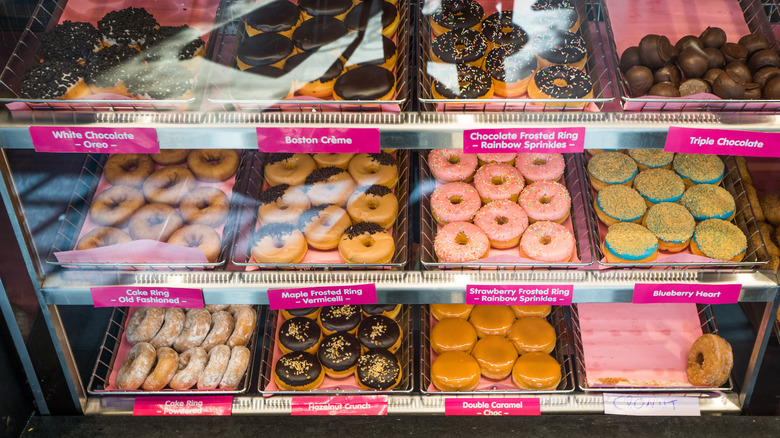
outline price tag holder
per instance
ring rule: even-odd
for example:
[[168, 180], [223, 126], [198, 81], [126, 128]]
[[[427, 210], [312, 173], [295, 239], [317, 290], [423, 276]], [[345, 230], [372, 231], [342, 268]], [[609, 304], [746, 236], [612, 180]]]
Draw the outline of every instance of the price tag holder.
[[133, 416], [230, 416], [232, 412], [233, 396], [204, 396], [182, 397], [149, 397], [140, 396], [135, 399], [133, 411]]
[[374, 416], [387, 415], [388, 409], [388, 395], [375, 395], [371, 396], [344, 396], [322, 397], [293, 397], [291, 415], [311, 416], [324, 415], [326, 416], [341, 415], [351, 415]]
[[381, 152], [380, 143], [380, 134], [378, 128], [322, 128], [300, 127], [270, 128], [262, 128], [256, 128], [258, 145], [260, 152], [281, 153], [376, 153]]
[[652, 283], [648, 284], [636, 283], [632, 302], [636, 304], [645, 303], [683, 303], [706, 304], [729, 304], [738, 302], [742, 284], [700, 284], [692, 283], [688, 284], [680, 283]]
[[377, 303], [375, 283], [354, 285], [283, 289], [268, 289], [269, 304], [271, 309], [291, 309], [320, 306], [335, 305], [352, 305], [373, 304]]
[[573, 285], [466, 285], [466, 304], [483, 305], [563, 305], [568, 306], [572, 305]]
[[541, 415], [541, 404], [539, 398], [445, 398], [445, 415], [456, 415], [461, 416], [466, 415], [489, 416], [537, 416]]
[[571, 128], [516, 128], [464, 130], [463, 136], [464, 152], [469, 153], [579, 153], [584, 152], [585, 127], [573, 127]]
[[750, 156], [757, 157], [780, 157], [780, 147], [776, 146], [780, 143], [780, 133], [776, 133], [715, 129], [706, 129], [675, 127], [670, 127], [668, 133], [664, 150], [670, 152]]
[[34, 148], [38, 152], [67, 153], [159, 153], [160, 150], [156, 130], [152, 128], [119, 128], [85, 127], [35, 126], [30, 126], [29, 130]]
[[603, 394], [605, 414], [618, 415], [645, 416], [700, 416], [699, 399], [695, 397], [655, 396], [649, 395], [621, 394], [608, 394]]
[[201, 289], [162, 287], [120, 286], [106, 286], [104, 287], [91, 287], [90, 291], [92, 296], [94, 307], [139, 307], [143, 306], [154, 307], [204, 308], [203, 294]]

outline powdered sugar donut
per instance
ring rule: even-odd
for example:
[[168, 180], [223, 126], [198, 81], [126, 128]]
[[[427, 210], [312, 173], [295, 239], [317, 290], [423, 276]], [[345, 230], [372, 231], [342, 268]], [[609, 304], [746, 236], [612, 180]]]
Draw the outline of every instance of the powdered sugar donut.
[[168, 385], [173, 389], [178, 390], [185, 390], [195, 386], [208, 361], [208, 355], [205, 350], [199, 347], [195, 347], [190, 349], [179, 355], [177, 371]]
[[490, 203], [482, 207], [477, 213], [474, 218], [474, 224], [483, 230], [487, 236], [493, 248], [501, 249], [513, 247], [517, 245], [523, 232], [525, 231], [529, 223], [527, 215], [519, 205], [508, 200], [499, 200]]
[[539, 181], [556, 181], [560, 180], [565, 169], [565, 163], [562, 154], [556, 153], [519, 153], [515, 161], [515, 166], [523, 175], [528, 183]]
[[156, 349], [146, 342], [140, 342], [133, 347], [127, 355], [118, 372], [116, 384], [119, 389], [137, 389], [144, 383], [156, 360]]
[[154, 307], [142, 307], [137, 309], [128, 322], [125, 331], [125, 335], [128, 342], [134, 345], [143, 342], [149, 342], [157, 333], [163, 325], [165, 314], [165, 309]]
[[225, 345], [218, 345], [209, 352], [207, 365], [199, 377], [197, 384], [197, 389], [215, 389], [219, 384], [227, 368], [231, 353], [231, 348]]
[[520, 205], [528, 216], [530, 222], [533, 223], [537, 221], [550, 221], [561, 223], [568, 217], [571, 206], [571, 198], [566, 188], [562, 185], [556, 182], [550, 181], [538, 181], [527, 186], [520, 195], [519, 200]]
[[184, 326], [181, 332], [174, 342], [173, 347], [177, 352], [183, 352], [194, 347], [200, 346], [208, 334], [211, 326], [211, 313], [204, 309], [190, 309], [186, 315]]
[[476, 189], [467, 183], [457, 182], [453, 182], [442, 186], [436, 189], [431, 197], [431, 209], [434, 219], [441, 225], [445, 225], [452, 222], [470, 222], [481, 206], [480, 197]]
[[574, 249], [575, 241], [570, 231], [563, 226], [554, 222], [546, 221], [540, 221], [530, 225], [523, 234], [520, 241], [520, 248], [521, 256], [544, 262], [565, 262], [570, 260]]
[[513, 202], [516, 202], [525, 185], [523, 175], [515, 168], [507, 164], [494, 164], [488, 164], [478, 169], [474, 177], [474, 185], [481, 198], [482, 203], [486, 204], [494, 201], [507, 199]]
[[459, 150], [441, 149], [431, 150], [428, 156], [428, 164], [435, 179], [445, 183], [454, 182], [470, 182], [477, 167], [478, 161], [477, 157], [472, 154], [466, 154]]
[[443, 262], [450, 262], [461, 263], [480, 259], [486, 257], [488, 254], [490, 244], [487, 235], [476, 225], [466, 222], [453, 222], [443, 227], [437, 234], [434, 241], [434, 250], [439, 260]]

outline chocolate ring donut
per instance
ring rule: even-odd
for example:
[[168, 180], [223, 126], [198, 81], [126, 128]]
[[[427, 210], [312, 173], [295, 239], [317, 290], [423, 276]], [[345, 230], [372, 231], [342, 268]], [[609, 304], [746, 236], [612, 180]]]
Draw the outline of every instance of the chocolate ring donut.
[[577, 99], [587, 98], [592, 92], [592, 84], [589, 75], [581, 70], [560, 65], [553, 65], [553, 66], [537, 71], [528, 90], [530, 98]]
[[525, 45], [529, 40], [527, 32], [513, 21], [513, 11], [499, 11], [488, 16], [483, 22], [482, 32], [488, 41], [494, 44], [499, 45], [510, 44]]
[[483, 70], [468, 64], [458, 64], [450, 70], [440, 72], [434, 79], [433, 84], [433, 94], [436, 99], [475, 99], [490, 98], [493, 94], [493, 83], [489, 74]]
[[586, 46], [584, 40], [578, 35], [571, 32], [560, 30], [550, 30], [534, 36], [532, 42], [534, 50], [539, 58], [539, 62], [541, 69], [553, 65], [566, 65], [571, 67], [580, 68], [586, 63]]
[[483, 34], [477, 31], [465, 28], [451, 30], [437, 37], [431, 42], [431, 51], [433, 60], [437, 62], [442, 62], [456, 64], [467, 63], [475, 66], [479, 66], [487, 50], [487, 40]]
[[494, 85], [495, 93], [502, 96], [511, 97], [516, 97], [526, 93], [527, 87], [530, 80], [536, 70], [538, 64], [536, 56], [529, 50], [524, 50], [516, 45], [508, 44], [496, 47], [488, 53], [485, 64], [485, 69], [494, 80]]
[[[456, 28], [473, 28], [478, 30], [481, 21], [484, 16], [484, 9], [479, 3], [473, 0], [443, 0], [436, 12], [431, 15], [432, 24], [434, 24], [434, 30], [437, 35]], [[437, 25], [440, 29], [435, 29]]]

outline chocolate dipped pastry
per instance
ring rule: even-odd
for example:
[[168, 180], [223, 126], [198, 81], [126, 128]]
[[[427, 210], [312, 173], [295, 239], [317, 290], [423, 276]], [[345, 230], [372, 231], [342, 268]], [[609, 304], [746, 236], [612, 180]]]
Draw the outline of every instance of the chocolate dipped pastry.
[[108, 13], [97, 23], [97, 27], [106, 42], [110, 45], [117, 44], [135, 46], [140, 48], [159, 25], [155, 18], [147, 11], [143, 8], [138, 8], [130, 7], [117, 11], [112, 11]]
[[[397, 7], [393, 4], [387, 1], [381, 0], [367, 0], [356, 4], [349, 11], [343, 19], [344, 24], [351, 30], [356, 31], [365, 31], [382, 33], [386, 37], [392, 38], [395, 34], [397, 30], [399, 22], [399, 15]], [[376, 21], [376, 16], [380, 16], [380, 20]], [[377, 25], [381, 23], [381, 28]]]
[[291, 319], [297, 317], [305, 317], [314, 320], [316, 320], [318, 316], [321, 309], [320, 307], [305, 307], [307, 308], [287, 309], [282, 309], [281, 312], [285, 319]]
[[725, 71], [719, 68], [715, 68], [717, 69], [711, 69], [706, 72], [705, 73], [702, 77], [702, 79], [703, 79], [709, 83], [712, 84], [719, 74]]
[[402, 376], [402, 372], [400, 363], [397, 357], [392, 353], [384, 349], [372, 349], [363, 353], [358, 360], [358, 366], [355, 373], [358, 381], [359, 386], [365, 389], [382, 390], [388, 390], [394, 388], [400, 383]]
[[744, 82], [742, 82], [740, 78], [732, 73], [725, 71], [723, 73], [719, 74], [712, 84], [713, 93], [724, 99], [740, 99], [744, 96], [745, 90]]
[[704, 48], [699, 38], [693, 35], [685, 35], [676, 42], [675, 47], [678, 52], [683, 52], [682, 51], [690, 46], [693, 46], [702, 49]]
[[662, 82], [656, 84], [651, 87], [647, 94], [649, 95], [667, 97], [680, 97], [679, 89], [669, 82]]
[[744, 98], [750, 100], [754, 100], [761, 99], [761, 88], [758, 84], [753, 82], [745, 83], [745, 91]]
[[302, 352], [315, 353], [322, 336], [321, 329], [317, 323], [311, 319], [302, 316], [292, 318], [285, 321], [281, 324], [278, 334], [279, 347], [284, 353], [297, 352]]
[[433, 61], [454, 64], [460, 64], [465, 63], [477, 67], [481, 65], [488, 48], [487, 40], [483, 34], [472, 29], [463, 28], [449, 31], [435, 38], [431, 44], [431, 57]]
[[319, 317], [319, 323], [326, 335], [329, 335], [335, 332], [348, 332], [355, 334], [361, 319], [361, 314], [360, 307], [355, 305], [345, 305], [341, 306], [326, 306], [322, 308]]
[[286, 37], [275, 33], [260, 33], [243, 40], [236, 52], [236, 62], [239, 69], [244, 70], [254, 67], [265, 66], [276, 67], [280, 68], [284, 65], [284, 61], [293, 53], [294, 47], [292, 41]]
[[540, 68], [545, 68], [552, 65], [565, 65], [574, 68], [583, 68], [587, 60], [587, 55], [586, 46], [583, 38], [574, 33], [562, 30], [556, 29], [535, 35], [532, 43], [534, 51], [537, 55]]
[[687, 96], [695, 94], [704, 93], [708, 93], [712, 92], [710, 84], [706, 81], [702, 79], [696, 78], [692, 78], [694, 79], [689, 79], [680, 84], [679, 89], [680, 96]]
[[381, 348], [389, 350], [391, 353], [397, 351], [401, 344], [403, 334], [399, 324], [394, 319], [380, 315], [375, 315], [366, 318], [361, 321], [358, 327], [357, 336], [362, 346], [367, 349]]
[[631, 96], [640, 96], [645, 95], [654, 83], [654, 74], [649, 68], [641, 65], [636, 65], [626, 72], [625, 77]]
[[370, 65], [351, 69], [341, 75], [336, 81], [333, 88], [333, 95], [336, 100], [384, 100], [391, 99], [395, 92], [395, 78], [392, 72], [384, 68]]
[[762, 94], [762, 99], [780, 99], [780, 76], [776, 76], [771, 79], [767, 81], [763, 89]]
[[346, 377], [354, 373], [360, 356], [361, 350], [360, 343], [356, 337], [350, 333], [338, 332], [325, 337], [320, 344], [317, 354], [319, 360], [328, 376], [334, 378], [341, 378]]
[[276, 362], [274, 372], [274, 380], [278, 387], [284, 390], [297, 390], [304, 391], [317, 388], [322, 382], [324, 375], [322, 366], [316, 356], [310, 353], [302, 352], [292, 352], [284, 355]]
[[492, 77], [484, 70], [468, 64], [456, 64], [454, 68], [441, 69], [431, 73], [434, 78], [432, 88], [432, 93], [435, 99], [484, 99], [489, 98], [494, 94]]
[[708, 48], [703, 49], [708, 59], [708, 69], [718, 68], [722, 68], [725, 64], [725, 59], [723, 53], [719, 50], [715, 48], [708, 47]]
[[62, 23], [57, 25], [50, 31], [44, 34], [41, 41], [41, 56], [44, 61], [58, 61], [77, 62], [85, 60], [90, 54], [98, 50], [102, 44], [101, 34], [91, 23], [85, 22], [76, 22], [67, 20]]
[[653, 76], [654, 82], [671, 82], [674, 86], [679, 86], [681, 79], [681, 74], [679, 69], [674, 63], [669, 63], [664, 66], [660, 68], [653, 72]]
[[538, 65], [536, 56], [531, 50], [524, 50], [519, 46], [511, 44], [507, 44], [491, 49], [485, 61], [485, 69], [493, 79], [494, 91], [497, 95], [508, 97], [517, 97], [526, 93], [528, 85]]
[[80, 65], [72, 62], [58, 61], [47, 61], [36, 65], [25, 72], [22, 78], [20, 92], [20, 96], [27, 99], [75, 99], [89, 94], [90, 92], [84, 81], [84, 70]]
[[529, 38], [528, 33], [520, 26], [513, 21], [513, 11], [498, 11], [485, 18], [482, 27], [482, 32], [488, 42], [495, 46], [499, 46], [507, 44], [522, 46], [529, 42]]
[[752, 79], [756, 83], [763, 89], [768, 81], [774, 77], [780, 75], [780, 68], [772, 67], [766, 67], [756, 72], [755, 72]]
[[699, 37], [703, 47], [712, 47], [719, 48], [725, 44], [727, 40], [726, 34], [724, 30], [718, 27], [707, 27], [702, 33]]
[[240, 100], [279, 100], [293, 95], [293, 85], [292, 78], [281, 68], [269, 66], [257, 66], [244, 70], [235, 70], [232, 76], [230, 86], [230, 92], [233, 99]]
[[323, 16], [334, 17], [340, 19], [344, 18], [344, 14], [348, 11], [353, 4], [351, 0], [298, 0], [298, 7], [303, 13], [305, 19]]
[[750, 82], [752, 78], [752, 75], [749, 69], [744, 63], [735, 61], [728, 64], [724, 67], [724, 71], [728, 72], [737, 78], [743, 83]]
[[767, 67], [780, 67], [780, 57], [771, 49], [762, 49], [752, 54], [749, 59], [747, 65], [751, 72], [756, 72], [761, 69]]
[[639, 54], [642, 64], [652, 69], [661, 67], [672, 58], [673, 50], [674, 49], [667, 37], [658, 35], [651, 34], [641, 38], [639, 45]]
[[461, 28], [466, 28], [476, 30], [480, 30], [482, 20], [485, 14], [482, 6], [476, 0], [444, 0], [439, 3], [437, 10], [430, 17], [431, 25], [435, 35], [439, 35], [449, 30]]
[[292, 35], [292, 41], [296, 47], [303, 51], [311, 51], [335, 42], [348, 34], [348, 29], [344, 23], [330, 16], [319, 16], [305, 21], [295, 29]]
[[140, 55], [138, 51], [127, 46], [115, 45], [105, 47], [98, 51], [90, 54], [87, 58], [84, 67], [85, 74], [84, 78], [92, 93], [106, 93], [127, 94], [127, 88], [124, 81], [132, 75], [140, 63], [129, 63], [127, 62]]
[[401, 304], [370, 304], [368, 305], [361, 305], [361, 309], [364, 316], [367, 317], [377, 315], [382, 315], [391, 318], [395, 319], [399, 313], [401, 309]]
[[739, 38], [741, 39], [737, 42], [748, 50], [748, 56], [749, 56], [761, 50], [767, 49], [770, 47], [766, 37], [760, 34], [749, 34]]
[[346, 63], [347, 68], [371, 65], [378, 66], [392, 71], [397, 61], [397, 46], [391, 39], [383, 35], [376, 33], [368, 33], [362, 32], [359, 37], [355, 39], [345, 51], [343, 57], [347, 60]]
[[620, 70], [625, 74], [630, 68], [641, 64], [639, 53], [639, 49], [636, 45], [626, 48], [620, 58], [619, 65]]
[[142, 99], [183, 99], [191, 96], [195, 83], [193, 74], [177, 62], [169, 62], [159, 61], [155, 63], [150, 63], [134, 72], [132, 76], [125, 81], [128, 88], [128, 92], [134, 97]]
[[294, 29], [301, 21], [301, 13], [299, 8], [293, 3], [287, 0], [275, 0], [256, 3], [256, 8], [245, 15], [244, 20], [245, 29], [249, 37], [259, 33], [272, 32], [278, 33], [289, 38], [292, 34]]
[[699, 78], [708, 70], [709, 60], [704, 51], [691, 47], [681, 51], [677, 58], [677, 64], [685, 77], [689, 79], [692, 78]]
[[[344, 66], [340, 59], [336, 58], [335, 61], [333, 54], [314, 51], [316, 52], [305, 52], [294, 55], [287, 59], [284, 65], [284, 72], [292, 77], [293, 85], [295, 90], [298, 94], [315, 97], [331, 97], [334, 83], [344, 70]], [[333, 63], [323, 73], [322, 68], [329, 63]]]
[[192, 59], [197, 56], [202, 56], [205, 50], [205, 44], [199, 32], [191, 27], [186, 25], [179, 26], [161, 26], [150, 34], [144, 43], [143, 52], [145, 59], [153, 61], [168, 58], [183, 61]]
[[727, 42], [720, 49], [724, 56], [725, 63], [735, 62], [739, 62], [743, 63], [746, 62], [748, 53], [747, 49], [737, 43], [733, 43]]

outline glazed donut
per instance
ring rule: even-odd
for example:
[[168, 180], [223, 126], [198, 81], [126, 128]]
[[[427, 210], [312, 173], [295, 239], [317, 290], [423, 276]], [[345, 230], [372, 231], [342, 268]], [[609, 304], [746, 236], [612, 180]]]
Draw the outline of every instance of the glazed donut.
[[624, 222], [641, 223], [647, 211], [647, 205], [644, 199], [635, 188], [618, 184], [614, 184], [605, 187], [598, 193], [594, 200], [594, 208], [598, 217], [605, 225], [610, 226], [618, 222]]
[[386, 349], [380, 348], [376, 348], [364, 352], [359, 358], [355, 374], [359, 386], [364, 389], [379, 390], [389, 390], [397, 386], [400, 382], [402, 378], [402, 371], [399, 359], [391, 352]]
[[185, 312], [180, 308], [173, 307], [165, 309], [164, 322], [162, 326], [153, 338], [149, 342], [154, 348], [171, 347], [183, 328], [185, 319]]
[[343, 234], [340, 239], [338, 246], [339, 255], [348, 263], [375, 264], [389, 263], [392, 259], [395, 252], [395, 245], [393, 237], [379, 225], [371, 222], [359, 222], [345, 229]]
[[274, 223], [285, 223], [297, 225], [299, 217], [303, 212], [311, 207], [310, 201], [304, 192], [299, 188], [290, 186], [286, 184], [280, 184], [271, 187], [260, 193], [258, 197], [258, 220], [261, 225], [266, 225]]
[[173, 377], [177, 370], [178, 366], [178, 353], [169, 347], [162, 347], [157, 349], [156, 354], [156, 364], [142, 384], [142, 389], [149, 391], [159, 391], [167, 385]]
[[528, 33], [513, 20], [513, 11], [498, 11], [486, 17], [482, 24], [482, 32], [489, 43], [493, 46], [500, 46], [510, 44], [515, 44], [519, 46], [524, 46], [529, 40]]
[[116, 154], [110, 156], [104, 165], [103, 170], [106, 181], [113, 185], [127, 185], [133, 187], [140, 188], [143, 184], [145, 179], [154, 172], [154, 163], [150, 157], [146, 154]]
[[547, 320], [541, 317], [533, 317], [529, 316], [517, 319], [512, 325], [507, 336], [517, 350], [518, 354], [522, 355], [531, 352], [537, 351], [549, 354], [554, 350], [557, 336], [554, 328]]
[[305, 185], [304, 190], [313, 206], [333, 204], [331, 205], [344, 206], [349, 197], [356, 187], [356, 183], [348, 172], [342, 169], [335, 167], [325, 167], [313, 171], [305, 180]]
[[163, 325], [166, 311], [162, 308], [152, 307], [141, 307], [136, 309], [127, 324], [125, 331], [125, 335], [128, 342], [133, 345], [143, 342], [147, 343], [153, 339]]
[[562, 223], [568, 218], [571, 207], [571, 198], [567, 189], [562, 185], [553, 181], [546, 181], [542, 180], [533, 183], [524, 188], [519, 197], [519, 204], [527, 215], [530, 223], [534, 223], [538, 221], [550, 221], [558, 223]]
[[580, 69], [584, 68], [587, 58], [586, 46], [583, 38], [576, 34], [568, 31], [555, 29], [535, 34], [532, 44], [538, 60], [539, 68], [542, 69], [552, 66], [560, 65], [576, 69]]
[[[534, 75], [532, 80], [528, 87], [528, 94], [531, 99], [589, 99], [593, 97], [593, 92], [591, 79], [589, 75], [581, 70], [561, 65], [553, 65], [553, 66], [538, 70]], [[559, 104], [551, 103], [547, 103], [547, 105], [556, 106], [584, 106], [586, 103], [572, 103], [568, 102]]]
[[228, 366], [231, 355], [231, 348], [225, 345], [216, 345], [208, 354], [208, 361], [203, 371], [197, 380], [197, 389], [213, 389], [217, 388]]
[[232, 390], [237, 389], [245, 374], [249, 364], [250, 352], [248, 348], [243, 346], [236, 346], [232, 348], [230, 358], [226, 369], [219, 384], [219, 389]]
[[287, 390], [294, 390], [307, 391], [319, 387], [323, 380], [325, 375], [323, 368], [316, 356], [310, 353], [302, 352], [294, 352], [286, 354], [279, 359], [274, 366], [274, 381], [280, 389]]
[[379, 224], [382, 228], [387, 229], [392, 227], [398, 215], [398, 201], [391, 189], [381, 185], [373, 185], [369, 187], [360, 187], [351, 195], [347, 202], [347, 206], [346, 210], [353, 222], [370, 222]]
[[431, 329], [430, 340], [431, 347], [437, 355], [449, 351], [460, 351], [470, 353], [478, 339], [477, 334], [472, 324], [461, 318], [443, 318]]
[[211, 324], [211, 315], [206, 309], [191, 309], [187, 311], [183, 329], [172, 345], [177, 352], [183, 352], [191, 348], [200, 346], [203, 341], [208, 334]]
[[179, 207], [179, 211], [183, 220], [187, 223], [205, 225], [211, 227], [216, 227], [224, 222], [228, 213], [229, 201], [227, 195], [221, 190], [215, 187], [203, 186], [195, 189], [186, 194], [182, 199]]
[[630, 262], [637, 263], [652, 261], [657, 259], [658, 251], [658, 240], [655, 235], [646, 228], [635, 223], [625, 222], [619, 222], [609, 227], [602, 246], [607, 262], [614, 263], [626, 263]]
[[196, 183], [194, 176], [190, 171], [183, 167], [174, 165], [165, 167], [158, 170], [147, 177], [143, 184], [143, 193], [148, 202], [168, 204], [172, 206], [178, 206], [182, 198], [187, 194], [195, 187]]
[[695, 386], [717, 387], [727, 382], [733, 365], [733, 358], [732, 349], [728, 341], [719, 336], [712, 334], [702, 334], [693, 344], [688, 355], [686, 370], [689, 382]]
[[159, 153], [155, 154], [149, 154], [149, 157], [157, 164], [164, 166], [180, 164], [185, 163], [190, 152], [190, 149], [162, 149]]
[[230, 336], [233, 332], [235, 323], [233, 316], [228, 311], [221, 311], [211, 314], [211, 328], [208, 334], [201, 344], [200, 347], [208, 352], [217, 345], [225, 344]]
[[118, 185], [109, 188], [101, 192], [95, 196], [89, 210], [90, 216], [95, 223], [104, 227], [120, 227], [125, 224], [136, 210], [145, 204], [145, 200], [143, 195], [138, 189], [128, 186]]
[[440, 35], [452, 29], [465, 28], [469, 28], [480, 31], [482, 19], [484, 18], [484, 10], [480, 3], [474, 0], [457, 1], [451, 0], [440, 2], [435, 12], [431, 15], [430, 22], [434, 35]]
[[570, 231], [562, 225], [554, 222], [544, 221], [539, 221], [530, 225], [521, 237], [520, 244], [520, 253], [521, 257], [530, 258], [534, 260], [551, 263], [560, 262], [566, 262], [570, 260], [574, 251], [575, 241]]
[[358, 154], [349, 162], [348, 169], [349, 173], [359, 186], [381, 185], [393, 189], [398, 181], [398, 168], [395, 158], [391, 155], [384, 152], [379, 153], [365, 154]]
[[493, 80], [494, 92], [497, 95], [512, 98], [523, 96], [527, 91], [528, 86], [537, 67], [537, 58], [532, 52], [512, 44], [494, 47], [488, 54], [485, 60], [485, 69]]
[[291, 186], [299, 186], [303, 185], [306, 179], [317, 167], [316, 163], [310, 154], [298, 153], [294, 154], [286, 153], [273, 153], [266, 156], [264, 168], [264, 177], [266, 182], [271, 186], [275, 186], [281, 184], [287, 184]]
[[155, 203], [145, 205], [137, 210], [130, 219], [129, 226], [130, 234], [134, 240], [149, 239], [163, 241], [167, 241], [173, 233], [183, 225], [181, 218], [174, 208], [166, 204]]
[[155, 348], [146, 342], [142, 342], [135, 345], [127, 355], [118, 372], [116, 380], [117, 388], [124, 390], [134, 390], [141, 387], [155, 363], [157, 356]]
[[488, 256], [489, 247], [490, 245], [489, 240], [485, 233], [477, 226], [467, 222], [453, 222], [444, 226], [436, 235], [434, 242], [434, 250], [439, 260], [443, 262], [449, 262], [462, 263], [477, 260]]
[[538, 181], [559, 181], [562, 177], [565, 170], [565, 162], [562, 154], [558, 153], [518, 153], [515, 162], [515, 166], [522, 174], [528, 184]]
[[446, 318], [453, 318], [468, 319], [475, 305], [461, 304], [430, 304], [429, 306], [431, 314], [436, 320], [441, 321]]
[[480, 366], [482, 375], [487, 378], [497, 380], [502, 380], [509, 376], [517, 359], [518, 355], [517, 351], [510, 341], [501, 336], [488, 336], [477, 341], [472, 352], [472, 355]]
[[227, 347], [243, 346], [247, 345], [255, 329], [257, 317], [255, 310], [251, 306], [243, 305], [238, 307], [234, 315], [235, 321], [235, 327], [233, 332], [227, 342]]
[[279, 327], [277, 338], [279, 348], [284, 354], [297, 351], [302, 351], [314, 354], [317, 352], [319, 343], [322, 339], [322, 329], [316, 322], [309, 318], [300, 316], [285, 320]]
[[474, 179], [474, 186], [479, 194], [483, 205], [493, 201], [500, 200], [508, 200], [512, 202], [516, 202], [525, 185], [523, 175], [514, 167], [507, 164], [492, 163], [481, 167], [476, 172]]
[[502, 305], [476, 305], [472, 311], [468, 321], [473, 325], [478, 337], [481, 338], [492, 335], [502, 336], [506, 336], [515, 321], [515, 317], [513, 312], [508, 306]]
[[546, 390], [551, 390], [556, 389], [561, 379], [561, 366], [554, 358], [547, 354], [540, 352], [530, 352], [519, 357], [515, 363], [512, 372], [512, 380], [519, 388], [539, 391]]
[[467, 64], [456, 64], [456, 68], [447, 70], [438, 71], [432, 85], [432, 94], [435, 99], [488, 99], [493, 96], [494, 92], [492, 77], [483, 69]]
[[308, 248], [306, 239], [301, 231], [293, 225], [285, 223], [277, 223], [260, 227], [254, 234], [254, 243], [251, 249], [252, 256], [257, 263], [272, 263], [279, 264], [300, 263], [306, 254]]
[[317, 153], [312, 155], [318, 168], [329, 167], [337, 167], [346, 170], [350, 161], [356, 154], [352, 153]]
[[450, 351], [439, 355], [433, 362], [431, 366], [431, 381], [435, 387], [442, 391], [466, 391], [474, 389], [478, 385], [481, 375], [481, 369], [479, 364], [475, 358], [470, 354], [459, 351]]
[[434, 149], [428, 155], [428, 164], [432, 174], [435, 179], [443, 183], [458, 182], [470, 182], [477, 168], [478, 160], [474, 154], [466, 154], [461, 151], [446, 149]]
[[173, 233], [167, 241], [167, 243], [185, 247], [198, 248], [202, 250], [206, 259], [210, 263], [214, 263], [218, 260], [221, 247], [221, 239], [218, 233], [211, 227], [204, 225], [189, 225], [178, 229]]
[[208, 360], [208, 355], [205, 350], [199, 347], [195, 347], [185, 351], [179, 355], [177, 371], [169, 383], [169, 387], [175, 390], [186, 390], [191, 388], [197, 384], [198, 379], [204, 370]]
[[431, 44], [431, 60], [438, 63], [457, 64], [467, 64], [477, 67], [481, 67], [488, 48], [488, 42], [484, 35], [478, 31], [466, 28], [460, 28], [449, 31], [434, 38]]
[[453, 182], [444, 185], [436, 189], [430, 198], [430, 204], [433, 217], [439, 225], [445, 225], [455, 222], [471, 222], [482, 205], [478, 191], [470, 184], [459, 182]]
[[310, 247], [322, 250], [329, 250], [337, 247], [344, 232], [352, 224], [348, 214], [344, 209], [335, 205], [323, 206], [313, 207], [302, 214], [299, 220], [299, 227], [303, 232]]
[[92, 230], [83, 236], [79, 240], [75, 250], [84, 250], [108, 246], [130, 242], [132, 239], [129, 234], [117, 228], [109, 227], [100, 227]]
[[551, 310], [551, 305], [510, 305], [510, 307], [514, 313], [516, 317], [520, 318], [523, 317], [538, 317], [543, 318], [550, 314]]
[[238, 168], [239, 162], [238, 154], [235, 150], [229, 149], [198, 149], [190, 152], [187, 158], [187, 167], [199, 181], [214, 182], [224, 181], [235, 175]]
[[726, 261], [740, 261], [744, 258], [747, 246], [747, 241], [746, 237], [739, 227], [727, 221], [719, 219], [709, 219], [698, 223], [695, 229], [691, 243], [691, 250], [694, 254], [719, 260]]
[[505, 249], [514, 247], [519, 243], [520, 237], [528, 226], [529, 222], [526, 214], [521, 206], [509, 200], [494, 201], [482, 207], [474, 217], [474, 224], [484, 231], [489, 240], [491, 247], [498, 249]]

